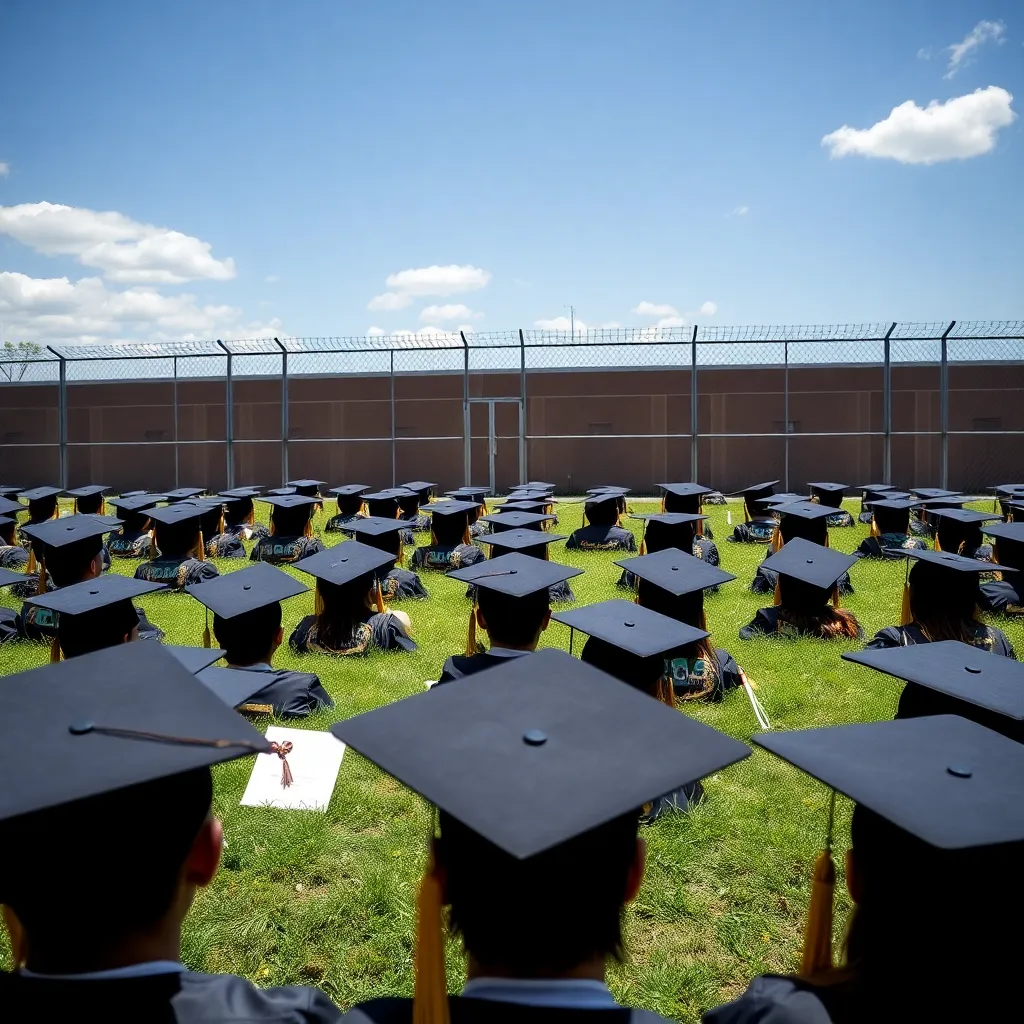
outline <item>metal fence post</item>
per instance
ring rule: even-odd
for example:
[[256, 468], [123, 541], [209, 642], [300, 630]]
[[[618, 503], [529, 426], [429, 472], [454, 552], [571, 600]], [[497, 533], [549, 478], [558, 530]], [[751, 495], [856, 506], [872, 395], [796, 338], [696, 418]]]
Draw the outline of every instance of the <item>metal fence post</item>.
[[276, 336], [274, 340], [280, 349], [282, 354], [281, 391], [281, 486], [285, 485], [289, 476], [289, 416], [288, 391], [289, 387], [288, 366], [288, 352], [286, 348]]
[[519, 458], [520, 480], [524, 482], [528, 480], [527, 453], [527, 382], [524, 332], [520, 327], [519, 331], [520, 353], [521, 399], [521, 408], [519, 422]]
[[389, 350], [390, 360], [390, 434], [392, 487], [396, 486], [397, 475], [396, 462], [396, 414], [394, 348]]
[[789, 407], [789, 361], [788, 338], [784, 343], [784, 419], [783, 423], [784, 431], [784, 490], [789, 493], [790, 487], [790, 430]]
[[941, 337], [940, 376], [940, 418], [941, 440], [941, 463], [940, 486], [948, 489], [948, 440], [949, 418], [949, 390], [948, 367], [947, 338], [957, 321], [952, 320]]
[[471, 474], [471, 425], [469, 395], [469, 347], [464, 331], [459, 331], [463, 345], [464, 353], [463, 388], [464, 426], [464, 486], [470, 486], [472, 482], [470, 478]]
[[180, 487], [179, 470], [179, 422], [178, 399], [178, 360], [176, 355], [172, 360], [173, 376], [172, 399], [173, 405], [172, 409], [173, 423], [174, 458], [174, 480], [175, 488]]
[[59, 433], [59, 482], [62, 489], [68, 488], [67, 441], [67, 392], [66, 361], [64, 357], [50, 346], [46, 348], [57, 357], [59, 361], [58, 425]]
[[883, 339], [884, 362], [883, 369], [883, 429], [884, 433], [883, 454], [883, 472], [882, 481], [886, 484], [891, 484], [892, 468], [891, 456], [892, 424], [891, 362], [891, 336], [897, 326], [897, 322], [892, 322]]
[[698, 409], [699, 399], [697, 369], [697, 339], [698, 327], [694, 324], [691, 341], [691, 483], [698, 483], [698, 436], [699, 422]]
[[225, 435], [227, 488], [234, 488], [233, 417], [233, 396], [232, 355], [231, 350], [218, 338], [216, 344], [221, 347], [227, 356], [226, 368], [225, 413]]

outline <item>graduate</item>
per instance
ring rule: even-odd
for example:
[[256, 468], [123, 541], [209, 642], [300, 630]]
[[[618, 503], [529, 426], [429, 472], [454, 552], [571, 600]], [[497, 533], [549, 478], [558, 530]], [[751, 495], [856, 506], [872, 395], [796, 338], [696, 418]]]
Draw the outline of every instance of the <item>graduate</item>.
[[224, 533], [243, 541], [258, 541], [270, 536], [269, 527], [255, 521], [254, 499], [260, 496], [262, 488], [252, 486], [231, 489], [222, 492], [222, 497], [237, 499], [224, 504]]
[[962, 508], [939, 508], [931, 511], [930, 517], [934, 525], [936, 550], [951, 551], [965, 557], [987, 561], [993, 561], [993, 549], [983, 538], [982, 523], [999, 521], [1000, 517], [997, 513], [988, 513]]
[[[553, 534], [546, 531], [525, 529], [515, 529], [500, 532], [479, 538], [480, 543], [490, 547], [492, 559], [511, 551], [517, 551], [524, 555], [542, 560], [550, 560], [549, 544], [565, 539], [563, 535]], [[575, 598], [567, 579], [553, 584], [549, 590], [549, 598], [552, 603], [574, 602]], [[467, 591], [467, 597], [474, 597], [474, 589], [471, 585]]]
[[851, 514], [842, 507], [843, 498], [849, 485], [832, 482], [812, 482], [808, 484], [811, 492], [812, 499], [834, 510], [827, 522], [827, 526], [839, 528], [853, 527], [855, 523]]
[[[719, 494], [721, 501], [710, 502], [710, 496], [719, 493], [696, 483], [663, 483], [658, 485], [663, 491], [661, 512], [680, 513], [701, 516], [704, 503], [725, 504], [725, 498]], [[702, 517], [699, 526], [698, 535], [710, 542], [714, 539], [707, 517]]]
[[260, 538], [249, 553], [250, 561], [265, 561], [275, 564], [292, 564], [326, 550], [322, 540], [313, 533], [312, 519], [316, 505], [316, 499], [296, 494], [275, 496], [269, 495], [260, 499], [270, 505], [270, 530], [268, 536]]
[[370, 485], [358, 484], [348, 484], [337, 487], [330, 488], [330, 493], [335, 495], [337, 502], [337, 513], [327, 523], [324, 528], [325, 532], [348, 532], [343, 529], [354, 518], [367, 515], [362, 495], [371, 490]]
[[632, 532], [618, 525], [620, 512], [619, 507], [621, 501], [624, 505], [624, 497], [616, 493], [602, 492], [588, 498], [584, 506], [584, 514], [589, 524], [574, 531], [566, 542], [566, 550], [597, 551], [625, 551], [632, 552], [637, 550], [636, 540]]
[[754, 619], [739, 631], [740, 639], [753, 639], [763, 635], [777, 635], [783, 637], [810, 636], [825, 639], [852, 638], [862, 636], [860, 624], [852, 612], [839, 608], [839, 581], [857, 559], [798, 537], [790, 541], [765, 561], [764, 567], [779, 574], [774, 606], [759, 609]]
[[[734, 580], [735, 576], [677, 549], [665, 549], [659, 552], [616, 562], [638, 581], [636, 604], [699, 630], [707, 632], [707, 621], [704, 609], [704, 594], [716, 592], [721, 585]], [[742, 670], [728, 651], [715, 646], [708, 636], [694, 642], [690, 648], [674, 652], [670, 667], [672, 685], [676, 699], [680, 701], [694, 700], [721, 701], [729, 691], [741, 685], [743, 678]]]
[[[1024, 776], [1024, 746], [964, 718], [941, 716], [759, 734], [753, 741], [854, 802], [844, 880], [854, 906], [837, 967], [831, 953], [832, 885], [816, 880], [800, 975], [756, 977], [741, 998], [704, 1015], [704, 1024], [794, 1024], [995, 1021], [1007, 1018], [1007, 980], [1016, 977], [1024, 950], [1024, 938], [1014, 924], [1024, 913], [1024, 888], [1013, 883], [1024, 855], [1024, 804], [1020, 799], [1020, 781]], [[814, 876], [822, 878], [834, 874], [831, 825]], [[954, 968], [949, 958], [969, 936]]]
[[941, 488], [929, 488], [910, 488], [910, 494], [919, 499], [915, 515], [911, 522], [911, 532], [915, 535], [932, 538], [934, 531], [928, 516], [928, 509], [949, 508], [961, 508], [965, 499], [959, 496], [956, 492]]
[[490, 524], [480, 521], [489, 514], [485, 503], [490, 489], [485, 487], [473, 485], [466, 486], [445, 492], [447, 497], [454, 500], [473, 502], [476, 506], [470, 513], [470, 539], [478, 537], [488, 532]]
[[479, 508], [476, 502], [453, 500], [432, 503], [426, 507], [431, 519], [431, 541], [429, 545], [416, 548], [412, 557], [412, 567], [447, 571], [476, 563], [485, 560], [485, 553], [471, 542], [469, 516]]
[[244, 546], [238, 537], [226, 531], [224, 517], [226, 507], [238, 500], [228, 496], [222, 495], [209, 498], [193, 499], [183, 503], [187, 505], [193, 505], [201, 510], [200, 523], [206, 558], [245, 558], [246, 554]]
[[[637, 834], [642, 806], [748, 756], [747, 746], [666, 707], [638, 691], [558, 650], [543, 650], [482, 673], [481, 682], [457, 681], [337, 723], [330, 728], [337, 738], [437, 806], [437, 828], [431, 827], [429, 860], [419, 893], [414, 998], [386, 997], [359, 1004], [348, 1015], [353, 1024], [540, 1021], [587, 1024], [630, 1020], [605, 985], [606, 964], [623, 958], [622, 911], [640, 890], [646, 847]], [[443, 906], [450, 935], [460, 939], [467, 958], [467, 982], [460, 995], [446, 995]]]
[[295, 489], [291, 492], [302, 496], [314, 498], [319, 502], [320, 496], [320, 488], [326, 484], [325, 481], [307, 478], [303, 478], [295, 480], [287, 481], [287, 487]]
[[122, 522], [120, 530], [110, 535], [107, 548], [112, 557], [121, 558], [146, 559], [151, 558], [153, 553], [152, 537], [153, 525], [149, 512], [160, 503], [167, 500], [164, 495], [143, 494], [131, 496], [109, 499], [108, 504], [114, 508], [116, 517]]
[[156, 556], [136, 568], [135, 579], [166, 584], [172, 590], [181, 590], [187, 585], [199, 583], [219, 576], [217, 568], [207, 561], [201, 529], [202, 507], [181, 502], [148, 510], [154, 525], [153, 544]]
[[35, 525], [58, 517], [58, 496], [64, 493], [61, 488], [42, 486], [19, 493], [18, 498], [26, 500], [28, 515], [27, 524]]
[[430, 530], [430, 517], [420, 512], [420, 506], [425, 505], [431, 501], [436, 483], [421, 481], [413, 481], [402, 485], [400, 489], [408, 493], [398, 496], [399, 517], [408, 524], [410, 529], [416, 532], [424, 532]]
[[860, 493], [861, 506], [857, 521], [864, 524], [870, 524], [872, 520], [872, 513], [869, 506], [875, 501], [894, 499], [894, 495], [899, 494], [901, 498], [909, 498], [913, 497], [907, 492], [899, 492], [893, 485], [875, 483], [873, 484], [861, 485], [856, 488]]
[[[489, 527], [489, 533], [498, 533], [521, 529], [544, 531], [555, 519], [554, 515], [537, 512], [514, 510], [506, 510], [508, 506], [503, 506], [501, 511], [481, 517], [479, 521], [482, 526]], [[486, 536], [488, 530], [483, 530], [479, 536]]]
[[200, 683], [158, 643], [132, 643], [10, 676], [3, 681], [10, 705], [0, 719], [0, 771], [21, 781], [0, 794], [1, 904], [15, 935], [15, 971], [0, 973], [0, 1005], [8, 1021], [173, 1021], [177, 1024], [283, 1024], [331, 1024], [341, 1014], [320, 991], [301, 987], [261, 988], [236, 975], [194, 973], [181, 963], [181, 930], [196, 892], [214, 879], [222, 853], [222, 829], [212, 810], [212, 766], [263, 752], [280, 753], [264, 737]]
[[1024, 616], [1024, 535], [1024, 522], [999, 523], [985, 528], [984, 532], [993, 538], [993, 555], [1001, 570], [994, 581], [981, 583], [978, 605], [982, 610], [1009, 616]]
[[[656, 553], [671, 548], [688, 552], [712, 565], [720, 565], [718, 550], [714, 543], [699, 535], [698, 531], [707, 517], [690, 513], [672, 512], [636, 514], [632, 518], [644, 521], [644, 533], [640, 548], [640, 554]], [[636, 590], [637, 578], [624, 569], [616, 585], [623, 589]]]
[[206, 487], [186, 486], [171, 489], [164, 492], [167, 501], [172, 504], [196, 498], [205, 493]]
[[626, 498], [631, 489], [617, 485], [602, 485], [587, 490], [588, 501], [596, 502], [606, 496], [615, 496], [619, 517], [627, 514], [628, 510]]
[[858, 558], [887, 559], [902, 557], [902, 550], [927, 550], [927, 544], [924, 540], [910, 535], [911, 510], [916, 506], [916, 501], [908, 496], [904, 498], [886, 498], [869, 501], [871, 533], [858, 547], [854, 553]]
[[258, 563], [199, 586], [185, 588], [187, 592], [213, 614], [213, 632], [228, 668], [207, 668], [198, 678], [231, 705], [249, 713], [262, 711], [280, 718], [302, 718], [335, 704], [314, 673], [272, 668], [273, 657], [284, 641], [281, 601], [308, 592], [308, 588], [283, 571], [265, 563]]
[[21, 544], [17, 536], [18, 527], [16, 516], [25, 507], [19, 502], [0, 495], [0, 568], [11, 570], [24, 570], [29, 558], [28, 551]]
[[297, 654], [317, 653], [333, 656], [365, 655], [377, 651], [415, 651], [418, 647], [409, 635], [409, 618], [404, 612], [387, 609], [379, 584], [382, 571], [394, 561], [389, 553], [355, 541], [349, 541], [304, 560], [295, 567], [316, 578], [315, 612], [301, 620], [289, 638], [289, 647]]
[[1015, 657], [1014, 649], [1005, 634], [996, 627], [983, 623], [978, 616], [979, 593], [979, 576], [991, 572], [992, 563], [963, 557], [951, 552], [937, 551], [905, 551], [908, 563], [913, 562], [905, 583], [901, 624], [879, 630], [866, 646], [870, 650], [952, 639], [1011, 658]]
[[0, 498], [4, 498], [11, 499], [25, 490], [22, 486], [9, 484], [0, 484]]
[[355, 539], [368, 546], [373, 547], [391, 556], [392, 563], [386, 572], [381, 574], [379, 582], [382, 595], [385, 601], [398, 601], [410, 599], [426, 599], [429, 595], [417, 573], [404, 567], [405, 555], [405, 544], [403, 538], [410, 534], [403, 522], [394, 518], [384, 518], [369, 516], [352, 522], [349, 526]]
[[[451, 578], [470, 584], [476, 597], [470, 616], [466, 653], [449, 657], [444, 664], [438, 683], [446, 683], [502, 664], [508, 660], [524, 656], [536, 650], [542, 633], [550, 622], [550, 591], [583, 571], [513, 551], [495, 558], [451, 572]], [[477, 641], [480, 631], [488, 635], [489, 649], [483, 649]]]
[[775, 533], [776, 521], [757, 503], [762, 499], [772, 497], [774, 493], [774, 486], [780, 482], [775, 480], [752, 485], [734, 493], [743, 497], [744, 511], [744, 522], [736, 525], [729, 540], [740, 543], [770, 543]]
[[[397, 519], [401, 517], [400, 501], [405, 501], [407, 506], [415, 498], [418, 509], [418, 495], [413, 491], [403, 488], [390, 488], [377, 492], [363, 494], [366, 510], [370, 517], [390, 519]], [[403, 519], [403, 531], [401, 538], [403, 545], [411, 547], [415, 544], [413, 530], [408, 522]], [[427, 522], [425, 528], [429, 528], [429, 522]]]
[[[757, 569], [750, 588], [752, 592], [759, 594], [774, 594], [778, 578], [777, 573], [766, 567], [765, 562], [789, 541], [798, 537], [824, 547], [829, 547], [828, 528], [827, 524], [832, 517], [829, 507], [813, 502], [801, 501], [772, 507], [773, 514], [778, 517], [777, 535], [773, 540], [762, 564]], [[848, 573], [839, 579], [839, 594], [845, 596], [854, 592]]]
[[104, 494], [109, 488], [105, 485], [92, 484], [68, 490], [65, 494], [74, 499], [73, 514], [105, 514], [105, 503]]
[[[554, 615], [557, 621], [589, 635], [581, 651], [581, 661], [674, 708], [675, 700], [672, 684], [672, 666], [678, 652], [691, 650], [696, 643], [707, 638], [708, 633], [621, 599], [614, 599]], [[704, 791], [700, 780], [695, 780], [643, 806], [640, 824], [649, 824], [667, 814], [686, 812], [702, 800]]]
[[1012, 502], [1024, 501], [1024, 483], [1004, 484], [992, 487], [996, 499], [994, 508], [999, 510], [1004, 521], [1010, 521], [1012, 514]]

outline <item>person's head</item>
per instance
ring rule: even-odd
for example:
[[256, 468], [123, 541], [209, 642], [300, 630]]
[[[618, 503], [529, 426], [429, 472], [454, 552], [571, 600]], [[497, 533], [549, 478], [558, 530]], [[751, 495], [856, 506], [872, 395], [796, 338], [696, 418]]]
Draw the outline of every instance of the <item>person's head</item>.
[[46, 568], [55, 586], [60, 588], [100, 576], [103, 570], [103, 545], [101, 536], [90, 537], [59, 547], [41, 545]]
[[237, 495], [236, 500], [227, 503], [224, 508], [224, 523], [230, 526], [251, 525], [255, 522], [255, 511], [253, 497], [246, 495]]
[[582, 661], [655, 698], [663, 699], [661, 682], [664, 676], [665, 660], [662, 654], [645, 657], [638, 656], [598, 637], [590, 636], [586, 642], [581, 653]]
[[618, 496], [608, 496], [596, 495], [585, 503], [584, 513], [591, 526], [610, 527], [617, 524], [620, 512]]
[[860, 625], [854, 614], [847, 610], [834, 607], [835, 587], [824, 589], [797, 578], [779, 573], [777, 587], [777, 601], [781, 617], [800, 632], [825, 639], [857, 637]]
[[984, 543], [980, 524], [975, 522], [964, 522], [948, 516], [933, 516], [933, 522], [935, 527], [936, 545], [940, 550], [955, 553], [961, 553], [969, 557], [972, 552]]
[[364, 620], [368, 611], [375, 610], [373, 604], [377, 583], [374, 573], [369, 572], [343, 584], [335, 584], [321, 578], [316, 580], [316, 623], [319, 642], [329, 648], [341, 650], [350, 644], [357, 625]]
[[952, 639], [966, 641], [973, 636], [973, 628], [978, 624], [978, 574], [951, 570], [924, 560], [917, 560], [910, 570], [908, 579], [910, 612], [914, 623], [933, 641]]
[[12, 517], [4, 516], [0, 516], [0, 544], [7, 546], [15, 546], [17, 543], [16, 533], [17, 529], [17, 521]]
[[637, 835], [639, 812], [629, 813], [534, 856], [518, 860], [449, 815], [439, 811], [440, 835], [434, 842], [435, 872], [441, 883], [444, 902], [450, 907], [449, 928], [459, 938], [478, 973], [497, 973], [522, 978], [559, 976], [579, 967], [622, 957], [622, 910], [638, 893], [644, 873], [645, 844]]
[[410, 517], [418, 514], [421, 500], [420, 494], [416, 493], [411, 494], [398, 497], [398, 505], [400, 513], [403, 517]]
[[911, 508], [908, 504], [904, 507], [890, 507], [885, 505], [875, 504], [872, 509], [874, 524], [879, 534], [909, 535]]
[[131, 600], [119, 601], [79, 615], [61, 614], [58, 619], [57, 634], [58, 642], [64, 658], [69, 659], [107, 648], [138, 640], [139, 618]]
[[646, 608], [697, 628], [704, 628], [705, 619], [703, 600], [704, 591], [699, 589], [682, 595], [676, 595], [647, 580], [639, 579], [637, 590], [637, 603]]
[[133, 941], [163, 931], [177, 935], [197, 889], [210, 883], [218, 867], [222, 841], [221, 825], [211, 814], [212, 780], [209, 768], [202, 768], [16, 818], [0, 824], [0, 903], [10, 907], [27, 933], [30, 966], [45, 967], [72, 974], [80, 963], [94, 970], [105, 953], [130, 960]]
[[681, 495], [667, 490], [664, 497], [664, 512], [671, 513], [701, 514], [703, 494], [687, 494]]
[[272, 536], [290, 537], [309, 536], [312, 531], [312, 518], [315, 508], [315, 503], [306, 503], [290, 505], [273, 505], [270, 514], [270, 527]]
[[196, 555], [200, 550], [200, 534], [198, 518], [184, 520], [179, 523], [155, 523], [154, 545], [161, 557], [172, 558]]
[[536, 648], [541, 634], [547, 627], [550, 621], [549, 593], [547, 588], [524, 596], [514, 597], [492, 588], [482, 586], [477, 588], [477, 625], [487, 632], [493, 642], [509, 648]]
[[225, 659], [228, 664], [242, 667], [264, 662], [269, 664], [274, 654], [283, 641], [282, 608], [280, 602], [274, 602], [227, 619], [215, 614], [213, 618], [213, 630], [218, 646], [225, 650]]
[[28, 504], [28, 522], [34, 524], [41, 523], [57, 517], [58, 507], [57, 495], [48, 495], [37, 499], [29, 499]]
[[97, 492], [90, 494], [77, 496], [75, 500], [75, 514], [102, 514], [104, 509], [105, 502], [102, 492]]
[[783, 514], [779, 522], [779, 531], [783, 544], [795, 538], [802, 538], [816, 544], [827, 546], [828, 538], [827, 517], [809, 518], [791, 514]]
[[668, 523], [651, 518], [646, 524], [643, 539], [644, 547], [647, 553], [654, 553], [670, 548], [676, 548], [685, 552], [692, 551], [698, 521], [679, 523]]
[[432, 513], [431, 521], [432, 545], [444, 548], [452, 548], [469, 543], [469, 520], [467, 511], [451, 514]]
[[341, 516], [353, 516], [357, 514], [361, 511], [363, 504], [363, 500], [361, 494], [337, 494], [337, 514]]

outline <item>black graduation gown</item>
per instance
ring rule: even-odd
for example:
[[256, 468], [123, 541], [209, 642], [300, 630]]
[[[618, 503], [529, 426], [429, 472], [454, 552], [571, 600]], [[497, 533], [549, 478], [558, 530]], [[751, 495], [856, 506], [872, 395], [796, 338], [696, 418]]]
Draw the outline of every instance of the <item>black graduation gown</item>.
[[461, 544], [454, 547], [432, 546], [418, 547], [413, 554], [412, 565], [416, 568], [432, 569], [446, 572], [475, 564], [486, 559], [484, 553], [478, 546]]
[[[1005, 580], [983, 583], [980, 588], [979, 607], [983, 610], [1010, 616], [1019, 616], [1024, 615], [1024, 595], [1019, 584], [1011, 583]], [[1012, 574], [1012, 578], [1019, 574]]]
[[223, 558], [245, 558], [247, 555], [240, 539], [233, 535], [225, 532], [204, 540], [206, 557]]
[[[774, 594], [779, 574], [775, 570], [766, 569], [762, 564], [757, 569], [750, 587], [751, 591], [758, 594]], [[846, 595], [855, 593], [848, 573], [843, 573], [838, 582], [840, 595]], [[771, 551], [766, 553], [765, 558], [770, 557]]]
[[734, 542], [741, 543], [770, 543], [773, 537], [778, 523], [773, 517], [753, 519], [746, 523], [740, 523], [735, 526], [732, 534], [729, 539]]
[[[907, 626], [897, 626], [887, 627], [877, 632], [866, 645], [866, 649], [886, 649], [913, 645], [930, 642], [915, 623]], [[1010, 658], [1016, 659], [1014, 648], [1004, 633], [996, 627], [978, 623], [975, 628], [974, 635], [968, 642], [971, 646]]]
[[345, 529], [346, 525], [363, 518], [367, 518], [361, 513], [355, 513], [345, 515], [337, 514], [330, 519], [328, 521], [324, 527], [324, 532], [339, 532], [344, 533], [351, 538], [352, 532]]
[[437, 684], [438, 685], [460, 679], [473, 674], [508, 663], [516, 658], [496, 656], [488, 652], [480, 652], [474, 655], [453, 655], [446, 660]]
[[243, 541], [253, 540], [258, 541], [271, 535], [267, 526], [260, 523], [250, 524], [243, 522], [234, 524], [225, 524], [224, 533]]
[[683, 699], [691, 699], [698, 698], [714, 702], [721, 701], [727, 692], [739, 686], [742, 681], [739, 667], [732, 655], [723, 649], [715, 648], [715, 653], [718, 663], [718, 674], [713, 674], [702, 658], [692, 662], [687, 659], [670, 657], [666, 659], [666, 673], [671, 678], [675, 695]]
[[0, 568], [4, 568], [12, 571], [22, 571], [26, 565], [29, 559], [29, 554], [21, 545], [0, 545]]
[[319, 990], [302, 986], [260, 989], [242, 977], [228, 974], [203, 974], [184, 971], [129, 978], [86, 980], [67, 980], [27, 977], [17, 974], [0, 973], [0, 1000], [4, 1020], [14, 1024], [33, 1022], [94, 1021], [106, 1024], [140, 1024], [145, 1021], [172, 1024], [330, 1024], [342, 1019], [342, 1012]]
[[651, 824], [666, 815], [674, 813], [684, 813], [688, 811], [703, 799], [704, 793], [702, 783], [698, 780], [683, 786], [669, 794], [663, 796], [643, 807], [640, 819], [640, 824]]
[[[775, 975], [764, 975], [753, 979], [744, 993], [736, 1000], [707, 1011], [702, 1018], [703, 1024], [831, 1024], [832, 1018], [812, 986], [798, 979]], [[838, 1002], [847, 1003], [849, 994], [847, 984], [825, 985], [820, 991]], [[844, 1020], [870, 1020], [869, 1013], [863, 1016], [856, 1014], [843, 1016]]]
[[431, 521], [429, 516], [423, 513], [410, 513], [406, 514], [400, 514], [399, 517], [402, 521], [408, 523], [411, 530], [417, 532], [428, 532], [431, 528]]
[[470, 536], [473, 538], [489, 535], [491, 531], [490, 528], [490, 524], [478, 521], [470, 525]]
[[110, 536], [107, 543], [107, 549], [113, 557], [139, 559], [147, 559], [151, 557], [152, 551], [152, 539], [148, 533], [128, 532], [121, 531]]
[[620, 551], [635, 552], [637, 548], [635, 537], [630, 531], [618, 526], [608, 526], [590, 525], [575, 530], [566, 542], [566, 549], [586, 551]]
[[[789, 638], [805, 635], [791, 624], [780, 618], [781, 607], [772, 606], [759, 609], [752, 621], [739, 630], [739, 637], [744, 640], [755, 639], [762, 635], [776, 635]], [[857, 635], [860, 636], [862, 631], [859, 630]]]
[[934, 532], [931, 527], [912, 515], [910, 522], [910, 531], [912, 535], [925, 537], [929, 538], [933, 536]]
[[[692, 554], [711, 565], [716, 566], [720, 565], [720, 556], [716, 545], [706, 537], [695, 537], [692, 548]], [[635, 591], [638, 586], [638, 578], [628, 570], [623, 570], [616, 584], [617, 587]], [[716, 586], [708, 588], [704, 593], [709, 594], [717, 593], [720, 588]]]
[[[538, 1007], [457, 996], [448, 996], [451, 1024], [662, 1024], [667, 1020], [652, 1012], [624, 1007], [605, 1009], [569, 1009], [553, 1007]], [[358, 1004], [344, 1016], [345, 1024], [412, 1024], [412, 998], [385, 997]]]
[[385, 600], [395, 602], [407, 599], [424, 599], [430, 596], [416, 573], [401, 567], [395, 566], [382, 581], [381, 588]]
[[867, 537], [852, 554], [859, 558], [873, 558], [894, 559], [904, 557], [899, 554], [887, 554], [885, 549], [910, 550], [928, 550], [928, 544], [919, 538], [904, 534], [887, 533], [877, 537]]
[[869, 510], [862, 510], [857, 517], [857, 521], [862, 524], [871, 524], [874, 518], [873, 513]]
[[853, 527], [855, 523], [851, 514], [844, 509], [837, 509], [836, 512], [828, 516], [826, 522], [828, 527], [841, 528]]
[[325, 707], [333, 707], [334, 703], [316, 675], [312, 673], [283, 669], [228, 666], [230, 670], [258, 674], [266, 678], [266, 685], [246, 699], [246, 704], [273, 705], [273, 715], [280, 718], [294, 718], [305, 717]]
[[723, 505], [727, 504], [727, 500], [721, 492], [717, 491], [713, 491], [704, 495], [701, 500], [703, 504], [718, 505]]
[[317, 653], [335, 656], [364, 655], [374, 650], [389, 651], [394, 650], [415, 651], [418, 647], [407, 634], [400, 620], [391, 613], [372, 613], [356, 628], [348, 645], [340, 649], [329, 648], [318, 643], [315, 616], [306, 616], [298, 624], [289, 639], [289, 646], [297, 654]]
[[169, 558], [160, 557], [138, 566], [135, 573], [136, 579], [157, 583], [162, 583], [174, 590], [182, 590], [185, 586], [197, 584], [219, 576], [217, 568], [208, 562], [198, 560], [190, 556]]
[[[23, 606], [20, 613], [14, 614], [10, 609], [0, 609], [0, 630], [11, 631], [6, 636], [0, 633], [0, 642], [4, 639], [17, 639], [40, 643], [51, 643], [57, 634], [58, 612], [33, 605]], [[142, 608], [135, 606], [139, 621], [138, 631], [140, 640], [156, 639], [163, 640], [165, 635], [161, 629], [150, 622]]]
[[291, 564], [327, 549], [319, 537], [307, 537], [303, 536], [289, 537], [278, 535], [268, 535], [257, 542], [249, 555], [251, 561], [266, 561], [272, 564]]

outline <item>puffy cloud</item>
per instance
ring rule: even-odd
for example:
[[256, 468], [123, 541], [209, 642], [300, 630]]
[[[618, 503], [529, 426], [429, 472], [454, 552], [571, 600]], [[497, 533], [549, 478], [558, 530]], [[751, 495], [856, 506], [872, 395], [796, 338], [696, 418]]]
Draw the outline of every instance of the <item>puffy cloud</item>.
[[717, 304], [711, 301], [706, 301], [699, 306], [698, 315], [708, 317], [714, 316], [717, 312]]
[[38, 279], [20, 273], [0, 271], [0, 319], [4, 320], [10, 334], [24, 340], [98, 341], [129, 340], [134, 338], [164, 340], [186, 340], [199, 337], [245, 337], [272, 336], [281, 332], [281, 321], [244, 323], [241, 310], [229, 305], [199, 305], [192, 295], [167, 296], [149, 287], [137, 287], [119, 291], [108, 289], [100, 278], [91, 277], [72, 282], [66, 277]]
[[226, 280], [236, 277], [233, 259], [218, 260], [211, 256], [211, 244], [180, 232], [135, 221], [119, 212], [102, 212], [44, 202], [0, 208], [0, 234], [5, 234], [43, 254], [71, 256], [83, 265], [98, 270], [110, 281], [127, 284], [177, 284], [196, 279]]
[[408, 269], [388, 275], [385, 281], [388, 291], [374, 297], [367, 306], [370, 310], [393, 311], [407, 307], [415, 298], [432, 296], [445, 297], [483, 289], [490, 281], [492, 276], [489, 271], [469, 265], [434, 265], [429, 267]]
[[7, 177], [10, 172], [10, 164], [4, 161], [0, 161], [0, 177]]
[[749, 206], [742, 205], [734, 208], [732, 212], [733, 215], [739, 217], [746, 216], [749, 212]]
[[653, 303], [645, 300], [640, 302], [637, 306], [633, 308], [632, 312], [638, 315], [646, 317], [675, 317], [679, 315], [678, 311], [674, 306], [664, 303]]
[[580, 336], [585, 335], [588, 329], [586, 323], [579, 319], [571, 320], [566, 315], [553, 318], [536, 320], [533, 325], [540, 330], [567, 332], [574, 330], [574, 336]]
[[377, 326], [370, 326], [366, 333], [368, 337], [380, 337], [385, 336], [387, 332], [383, 329]]
[[944, 102], [932, 101], [924, 109], [909, 100], [894, 108], [887, 118], [866, 129], [856, 129], [845, 125], [822, 138], [822, 145], [830, 150], [830, 157], [837, 158], [853, 155], [897, 160], [902, 163], [926, 165], [949, 160], [970, 158], [988, 153], [995, 147], [997, 131], [1010, 125], [1018, 115], [1011, 109], [1012, 95], [1002, 87], [990, 86]]
[[685, 325], [685, 320], [679, 316], [668, 316], [658, 320], [655, 326], [658, 328], [668, 328], [681, 327]]
[[445, 304], [443, 305], [431, 305], [424, 308], [420, 314], [420, 320], [426, 322], [441, 322], [465, 319], [478, 319], [484, 315], [473, 311], [464, 304]]
[[972, 63], [978, 50], [987, 42], [995, 42], [1001, 46], [1005, 41], [1005, 24], [1001, 21], [982, 20], [978, 22], [963, 40], [946, 48], [950, 56], [945, 79], [952, 79], [960, 69]]

